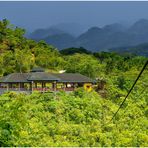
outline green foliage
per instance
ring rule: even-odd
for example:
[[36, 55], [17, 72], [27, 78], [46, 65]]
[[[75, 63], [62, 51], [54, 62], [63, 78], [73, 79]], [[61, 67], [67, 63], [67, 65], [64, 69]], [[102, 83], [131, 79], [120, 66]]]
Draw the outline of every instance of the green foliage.
[[135, 101], [130, 99], [127, 106], [121, 110], [116, 118], [113, 122], [109, 122], [113, 114], [117, 109], [118, 105], [114, 103], [110, 100], [103, 99], [95, 92], [90, 93], [80, 90], [79, 89], [80, 93], [76, 92], [68, 94], [63, 92], [60, 92], [56, 94], [50, 93], [41, 94], [39, 93], [34, 93], [30, 95], [21, 94], [17, 94], [12, 92], [0, 96], [0, 119], [1, 117], [0, 126], [0, 142], [1, 146], [69, 146], [135, 146], [133, 147], [142, 146], [147, 146], [147, 136], [146, 132], [147, 120], [145, 113], [146, 109], [142, 109], [141, 106], [146, 107], [146, 103], [143, 96], [142, 102], [140, 98], [135, 105]]
[[6, 75], [13, 72], [27, 72], [35, 66], [38, 66], [49, 69], [53, 69], [57, 70], [62, 68], [64, 60], [63, 59], [55, 48], [49, 45], [48, 45], [43, 41], [38, 42], [38, 43], [32, 40], [26, 39], [24, 36], [25, 30], [17, 27], [15, 28], [6, 20], [2, 20], [4, 21], [0, 21], [0, 52], [1, 56], [0, 61], [1, 66], [0, 75]]
[[82, 74], [93, 78], [97, 76], [98, 72], [100, 72], [103, 65], [102, 66], [96, 58], [91, 55], [81, 54], [76, 54], [72, 56], [69, 56], [65, 57], [66, 62], [67, 61], [65, 65], [65, 68], [67, 72], [77, 73], [81, 73]]
[[91, 54], [91, 52], [82, 47], [78, 48], [76, 48], [72, 47], [74, 48], [69, 48], [61, 50], [60, 51], [61, 54], [64, 55], [72, 55], [76, 53], [90, 54]]

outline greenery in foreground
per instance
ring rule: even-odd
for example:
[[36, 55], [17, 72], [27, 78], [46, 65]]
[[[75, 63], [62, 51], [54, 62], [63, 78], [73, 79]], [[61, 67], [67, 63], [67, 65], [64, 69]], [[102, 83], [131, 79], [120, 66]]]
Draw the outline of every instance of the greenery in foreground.
[[134, 98], [130, 97], [113, 121], [109, 122], [113, 114], [118, 108], [118, 104], [113, 102], [109, 99], [103, 99], [95, 92], [88, 93], [80, 90], [70, 94], [68, 94], [61, 92], [55, 95], [50, 93], [44, 94], [34, 93], [31, 95], [20, 94], [16, 94], [12, 92], [5, 94], [0, 97], [1, 101], [0, 102], [0, 145], [3, 146], [136, 146], [148, 146], [147, 135], [147, 111], [146, 107], [147, 103], [146, 97], [148, 97], [146, 93], [139, 98]]
[[3, 76], [13, 72], [29, 72], [32, 67], [37, 66], [43, 67], [48, 71], [57, 71], [64, 69], [68, 72], [77, 72], [83, 74], [92, 78], [96, 78], [106, 83], [104, 89], [97, 89], [97, 92], [93, 91], [88, 93], [81, 89], [69, 94], [62, 92], [57, 93], [56, 95], [52, 93], [41, 94], [36, 92], [30, 95], [20, 94], [16, 94], [13, 92], [9, 92], [0, 96], [0, 146], [136, 146], [148, 146], [148, 135], [147, 131], [148, 119], [148, 110], [147, 106], [148, 102], [148, 93], [147, 89], [148, 81], [148, 70], [146, 69], [140, 78], [134, 89], [113, 121], [109, 121], [118, 108], [139, 73], [147, 58], [140, 56], [136, 56], [128, 54], [122, 56], [115, 53], [108, 53], [104, 52], [100, 53], [90, 53], [80, 47], [81, 51], [80, 53], [75, 47], [71, 52], [67, 50], [60, 53], [58, 50], [42, 41], [38, 42], [27, 39], [22, 35], [26, 32], [22, 29], [13, 27], [7, 20], [0, 21], [0, 75]]

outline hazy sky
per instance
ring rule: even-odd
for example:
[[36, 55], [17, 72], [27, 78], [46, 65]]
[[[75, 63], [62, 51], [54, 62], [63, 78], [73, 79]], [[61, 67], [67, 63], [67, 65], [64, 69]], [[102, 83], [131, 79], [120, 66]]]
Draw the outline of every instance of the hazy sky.
[[48, 27], [51, 25], [66, 22], [72, 22], [81, 24], [87, 26], [101, 26], [117, 22], [125, 22], [130, 23], [142, 18], [148, 19], [148, 2], [129, 2], [125, 1], [123, 2], [119, 1], [109, 2], [99, 2], [101, 1], [95, 2], [82, 1], [80, 2], [76, 1], [74, 2], [68, 1], [70, 2], [58, 2], [54, 1], [54, 2], [49, 1], [41, 2], [43, 1], [29, 2], [16, 2], [0, 1], [0, 20], [4, 18], [6, 18], [11, 21], [11, 23], [29, 30], [33, 30], [37, 28], [43, 28]]

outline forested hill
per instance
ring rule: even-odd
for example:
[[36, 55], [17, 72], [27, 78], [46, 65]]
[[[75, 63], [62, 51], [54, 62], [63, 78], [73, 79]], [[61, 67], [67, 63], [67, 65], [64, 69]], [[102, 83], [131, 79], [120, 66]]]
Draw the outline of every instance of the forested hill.
[[144, 56], [148, 57], [148, 43], [142, 43], [144, 44], [140, 44], [135, 46], [123, 47], [114, 48], [107, 50], [110, 52], [116, 52], [120, 54], [130, 53], [133, 54], [137, 55]]
[[96, 80], [97, 86], [96, 84], [91, 92], [86, 92], [82, 87], [71, 93], [59, 92], [55, 94], [50, 92], [43, 94], [35, 92], [32, 94], [17, 94], [14, 92], [8, 92], [0, 96], [0, 146], [3, 147], [47, 147], [51, 146], [62, 147], [66, 146], [73, 147], [75, 146], [80, 147], [86, 146], [87, 147], [107, 147], [144, 147], [148, 146], [147, 124], [148, 110], [147, 106], [148, 102], [148, 69], [146, 68], [129, 96], [114, 119], [111, 122], [111, 119], [130, 89], [142, 68], [148, 58], [141, 56], [136, 56], [132, 54], [128, 54], [120, 55], [116, 53], [99, 52], [93, 53], [89, 52], [83, 48], [78, 49], [66, 50], [60, 53], [56, 48], [47, 44], [43, 41], [35, 42], [37, 41], [26, 39], [24, 36], [25, 30], [17, 27], [13, 27], [7, 20], [0, 21], [0, 77], [15, 72], [28, 72], [34, 67], [41, 67], [47, 71], [57, 72], [60, 70], [66, 70], [66, 72], [79, 73], [90, 77]]

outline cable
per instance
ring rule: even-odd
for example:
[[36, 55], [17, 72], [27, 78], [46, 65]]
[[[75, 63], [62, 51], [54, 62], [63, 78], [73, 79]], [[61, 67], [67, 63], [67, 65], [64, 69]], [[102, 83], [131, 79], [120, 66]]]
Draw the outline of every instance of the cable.
[[[146, 86], [140, 93], [140, 95], [136, 98], [139, 98], [141, 96], [148, 86]], [[134, 103], [139, 106], [139, 104], [135, 101]], [[126, 110], [122, 113], [124, 114], [127, 110]], [[140, 107], [142, 106], [144, 108], [141, 104]]]
[[131, 88], [125, 98], [122, 102], [117, 111], [115, 112], [110, 121], [114, 120], [113, 119], [119, 111], [122, 106], [131, 92], [138, 80], [145, 69], [148, 63], [148, 60], [147, 60], [141, 71], [138, 76]]

